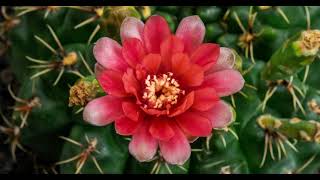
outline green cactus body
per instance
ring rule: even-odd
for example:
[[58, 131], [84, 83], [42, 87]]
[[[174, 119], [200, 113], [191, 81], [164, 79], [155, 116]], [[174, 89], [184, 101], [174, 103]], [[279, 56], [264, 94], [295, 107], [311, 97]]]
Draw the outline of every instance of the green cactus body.
[[[133, 174], [240, 174], [258, 173], [267, 174], [282, 173], [318, 173], [320, 169], [320, 144], [320, 107], [319, 63], [320, 30], [320, 7], [263, 6], [253, 7], [244, 6], [232, 7], [208, 6], [130, 6], [76, 7], [38, 7], [27, 13], [22, 7], [13, 13], [15, 25], [8, 29], [1, 21], [0, 40], [6, 39], [11, 43], [6, 52], [9, 58], [11, 67], [19, 84], [19, 91], [12, 94], [16, 100], [12, 115], [8, 118], [14, 126], [7, 129], [0, 123], [0, 131], [9, 134], [15, 128], [18, 141], [30, 154], [53, 167], [60, 173], [67, 174], [79, 173], [86, 174], [95, 174], [99, 173], [116, 174], [124, 173]], [[175, 32], [181, 20], [187, 16], [198, 15], [202, 20], [206, 28], [204, 43], [217, 43], [221, 47], [231, 48], [235, 56], [235, 62], [232, 68], [238, 70], [244, 78], [245, 84], [241, 91], [231, 96], [222, 98], [232, 106], [234, 121], [226, 128], [213, 130], [209, 137], [201, 137], [191, 143], [191, 158], [182, 166], [167, 164], [162, 156], [156, 156], [151, 162], [140, 162], [130, 155], [128, 145], [131, 139], [117, 134], [114, 125], [99, 127], [93, 126], [84, 121], [82, 113], [87, 104], [99, 97], [108, 96], [101, 87], [95, 75], [95, 59], [93, 53], [94, 44], [99, 38], [107, 36], [120, 42], [120, 27], [124, 17], [131, 16], [145, 21], [154, 14], [162, 15], [169, 24], [171, 32]]]
[[307, 46], [303, 45], [308, 43], [310, 37], [318, 39], [320, 31], [316, 30], [308, 30], [300, 33], [294, 36], [286, 42], [284, 43], [282, 47], [275, 52], [269, 61], [264, 70], [263, 74], [263, 78], [269, 80], [273, 80], [282, 79], [294, 74], [302, 68], [312, 63], [317, 55], [319, 48], [319, 42], [314, 42], [314, 46], [310, 46], [306, 47]]

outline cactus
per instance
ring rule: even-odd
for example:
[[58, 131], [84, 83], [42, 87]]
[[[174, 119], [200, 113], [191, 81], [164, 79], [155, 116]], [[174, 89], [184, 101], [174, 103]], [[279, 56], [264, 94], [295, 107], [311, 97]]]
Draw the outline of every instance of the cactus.
[[[14, 107], [1, 107], [1, 116], [0, 133], [6, 136], [12, 158], [19, 163], [15, 151], [21, 151], [36, 159], [35, 165], [42, 167], [42, 173], [90, 173], [169, 174], [194, 174], [201, 173], [212, 174], [287, 173], [319, 173], [320, 166], [317, 162], [320, 158], [320, 93], [319, 78], [320, 38], [319, 7], [288, 6], [242, 6], [236, 7], [202, 6], [197, 7], [183, 6], [104, 6], [98, 7], [76, 6], [65, 7], [53, 6], [41, 6], [37, 7], [2, 7], [2, 21], [0, 25], [0, 56], [5, 55], [8, 59], [19, 85], [18, 89], [9, 85], [7, 91], [15, 102]], [[191, 144], [191, 157], [182, 164], [169, 163], [159, 150], [155, 156], [146, 162], [140, 162], [128, 149], [132, 137], [118, 135], [117, 123], [99, 127], [90, 125], [83, 116], [84, 108], [96, 99], [111, 95], [104, 91], [105, 85], [101, 84], [97, 75], [101, 70], [93, 53], [96, 42], [103, 37], [109, 37], [121, 43], [120, 27], [125, 17], [135, 17], [145, 22], [154, 14], [162, 15], [168, 23], [171, 32], [175, 32], [179, 26], [179, 22], [187, 16], [198, 15], [203, 22], [206, 30], [204, 42], [215, 43], [232, 50], [232, 69], [240, 72], [245, 81], [243, 88], [235, 94], [221, 98], [230, 105], [232, 120], [226, 127], [214, 128], [209, 136], [196, 138]]]

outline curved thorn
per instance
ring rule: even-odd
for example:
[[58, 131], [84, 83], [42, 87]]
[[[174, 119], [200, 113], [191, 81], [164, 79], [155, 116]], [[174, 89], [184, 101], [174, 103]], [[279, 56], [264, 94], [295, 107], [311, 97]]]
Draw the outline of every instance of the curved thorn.
[[88, 12], [92, 12], [93, 11], [89, 8], [87, 8], [79, 6], [63, 6], [67, 8], [80, 10]]
[[96, 159], [94, 156], [91, 156], [92, 159], [94, 163], [98, 170], [99, 170], [100, 174], [104, 174], [104, 173], [101, 168]]
[[56, 79], [53, 85], [54, 86], [56, 86], [61, 78], [65, 70], [65, 69], [63, 66], [62, 68], [59, 73], [59, 74]]
[[75, 112], [75, 114], [78, 114], [84, 110], [84, 107], [81, 107], [80, 109]]
[[68, 73], [71, 73], [78, 76], [79, 77], [83, 79], [85, 78], [81, 73], [77, 71], [71, 70], [72, 71], [68, 71]]
[[223, 18], [223, 19], [225, 22], [230, 13], [230, 9], [227, 9], [227, 10], [224, 15]]
[[87, 62], [85, 60], [81, 52], [79, 50], [78, 54], [79, 53], [81, 61], [82, 61], [88, 71], [91, 75], [94, 75], [94, 73], [91, 69]]
[[277, 148], [278, 156], [278, 160], [281, 160], [281, 151], [279, 142], [277, 140], [279, 139], [277, 138], [276, 137], [275, 142]]
[[18, 17], [33, 11], [38, 10], [38, 8], [32, 7], [34, 8], [30, 7], [32, 8], [29, 7], [27, 8], [21, 12], [16, 15]]
[[273, 151], [272, 138], [272, 136], [270, 136], [269, 141], [269, 148], [270, 154], [272, 159], [275, 160], [275, 157]]
[[221, 140], [225, 148], [226, 148], [226, 142], [224, 136], [221, 134], [219, 134]]
[[236, 108], [235, 99], [234, 101], [234, 96], [233, 95], [229, 96], [231, 97], [232, 106], [235, 108]]
[[303, 114], [306, 115], [306, 113], [300, 101], [297, 97], [294, 91], [295, 90], [288, 90], [292, 92], [291, 93], [293, 97], [295, 103], [296, 103]]
[[249, 54], [249, 47], [246, 46], [245, 49], [245, 57], [248, 58]]
[[160, 168], [161, 168], [161, 164], [160, 162], [155, 172], [155, 174], [159, 174]]
[[45, 41], [43, 39], [36, 35], [34, 35], [35, 39], [36, 39], [46, 47], [47, 47], [52, 53], [57, 54], [59, 53], [51, 46]]
[[206, 139], [206, 150], [209, 151], [210, 151], [210, 141], [212, 137], [212, 134], [210, 134]]
[[100, 29], [100, 25], [98, 24], [90, 36], [87, 42], [88, 46], [89, 45], [94, 37]]
[[3, 16], [5, 20], [10, 20], [11, 19], [6, 12], [6, 6], [2, 6], [1, 9], [2, 16]]
[[287, 152], [281, 139], [279, 138], [277, 138], [278, 141], [283, 152], [285, 156], [286, 158], [287, 156]]
[[284, 12], [283, 12], [281, 8], [277, 7], [276, 10], [283, 18], [286, 22], [288, 24], [290, 24], [290, 22], [288, 18]]
[[239, 140], [239, 138], [237, 134], [230, 128], [227, 130], [230, 131], [233, 136], [238, 140]]
[[236, 21], [238, 24], [243, 33], [246, 33], [246, 30], [243, 25], [239, 17], [238, 18], [238, 14], [235, 12], [233, 12], [234, 18], [235, 16]]
[[257, 12], [256, 12], [252, 15], [251, 24], [250, 22], [251, 27], [252, 29], [257, 16]]
[[37, 59], [27, 56], [25, 56], [26, 59], [32, 62], [38, 63], [41, 64], [48, 64], [51, 62], [48, 61]]
[[54, 167], [49, 168], [51, 169], [51, 170], [54, 174], [58, 174], [58, 173], [55, 169]]
[[93, 16], [93, 17], [87, 19], [83, 21], [74, 27], [74, 29], [77, 29], [90, 23], [96, 20], [97, 16]]
[[30, 111], [27, 111], [25, 115], [22, 117], [22, 121], [20, 127], [21, 128], [23, 128], [25, 124], [28, 124], [26, 122], [29, 115]]
[[16, 149], [16, 144], [15, 143], [11, 143], [11, 147], [10, 150], [13, 161], [16, 162], [17, 161], [15, 153]]
[[168, 164], [166, 163], [165, 162], [165, 166], [169, 173], [169, 174], [173, 174]]
[[81, 147], [82, 147], [84, 146], [80, 143], [76, 141], [69, 138], [63, 136], [59, 136], [59, 138], [69, 142], [73, 144], [77, 145]]
[[291, 86], [303, 97], [305, 97], [305, 95], [300, 88], [296, 86]]
[[264, 164], [266, 159], [267, 151], [268, 146], [269, 136], [268, 134], [265, 134], [265, 139], [264, 148], [263, 157], [261, 162], [259, 166], [260, 168], [263, 167]]
[[288, 146], [296, 152], [298, 152], [298, 151], [294, 145], [288, 140], [284, 140], [287, 145], [290, 145]]
[[293, 76], [290, 76], [290, 78], [288, 86], [291, 86], [293, 82]]
[[176, 166], [185, 172], [189, 171], [184, 167], [182, 165], [178, 165]]
[[255, 64], [254, 54], [253, 47], [253, 42], [250, 42], [249, 45], [250, 51], [250, 55], [252, 63]]
[[316, 153], [315, 155], [314, 155], [305, 163], [297, 170], [296, 169], [296, 173], [300, 173], [308, 166], [313, 162], [311, 161], [315, 161], [314, 160], [317, 155]]
[[16, 101], [22, 103], [26, 103], [24, 104], [29, 103], [27, 101], [16, 96], [13, 92], [11, 88], [11, 84], [9, 84], [8, 87], [8, 91], [11, 97]]
[[202, 152], [204, 150], [202, 149], [191, 149], [192, 152]]
[[24, 152], [28, 152], [27, 151], [20, 143], [17, 143], [17, 147]]
[[35, 80], [32, 80], [32, 91], [31, 89], [33, 95], [34, 93], [35, 95], [35, 91], [36, 81]]
[[221, 160], [219, 161], [214, 162], [204, 165], [203, 167], [204, 169], [213, 167], [221, 164], [225, 162], [225, 160]]
[[157, 169], [157, 168], [159, 164], [159, 163], [160, 162], [156, 161], [153, 167], [150, 172], [150, 174], [154, 174], [156, 169]]
[[50, 9], [47, 9], [44, 15], [44, 19], [46, 19], [48, 16], [50, 12]]
[[248, 98], [248, 95], [243, 92], [244, 91], [239, 91], [239, 92], [244, 98]]
[[245, 82], [245, 86], [254, 90], [258, 90], [257, 87], [254, 86], [250, 84], [246, 83]]
[[75, 174], [79, 174], [81, 172], [82, 168], [86, 161], [86, 158], [82, 159], [81, 160], [77, 167]]
[[35, 74], [30, 77], [31, 80], [42, 75], [47, 73], [53, 70], [54, 69], [49, 68], [51, 69], [46, 69], [39, 72]]
[[59, 39], [54, 31], [51, 26], [47, 24], [47, 28], [48, 28], [52, 36], [57, 44], [59, 48], [63, 53], [64, 49]]
[[13, 125], [4, 115], [0, 109], [0, 115], [7, 126], [12, 127], [13, 127]]
[[309, 72], [310, 66], [308, 65], [307, 64], [305, 71], [302, 83], [304, 83], [305, 85]]
[[253, 7], [254, 6], [249, 6], [249, 10], [248, 19], [250, 19], [252, 15]]
[[27, 67], [27, 68], [34, 69], [48, 68], [50, 68], [54, 67], [54, 64], [47, 64], [45, 65], [32, 65]]
[[304, 6], [306, 12], [307, 20], [307, 29], [310, 30], [311, 26], [311, 22], [309, 10], [308, 6]]
[[244, 71], [242, 72], [242, 76], [246, 75], [248, 73], [254, 68], [255, 64], [251, 64], [253, 65], [250, 65], [250, 67]]

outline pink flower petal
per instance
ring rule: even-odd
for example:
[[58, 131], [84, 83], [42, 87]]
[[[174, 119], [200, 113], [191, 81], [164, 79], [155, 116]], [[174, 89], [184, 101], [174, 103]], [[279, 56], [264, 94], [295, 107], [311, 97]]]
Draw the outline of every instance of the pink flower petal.
[[196, 49], [194, 53], [193, 52], [191, 58], [191, 62], [192, 62], [199, 65], [203, 67], [205, 71], [213, 67], [216, 63], [218, 59], [220, 53], [220, 49], [219, 45], [211, 43], [205, 43], [207, 44], [202, 44]]
[[238, 71], [230, 69], [231, 70], [226, 70], [215, 72], [206, 76], [204, 81], [202, 85], [202, 87], [211, 87], [215, 89], [217, 94], [221, 97], [222, 96], [227, 96], [235, 93], [239, 91], [243, 88], [245, 82], [242, 76]]
[[135, 69], [135, 72], [137, 80], [141, 81], [142, 83], [146, 78], [148, 73], [146, 69], [144, 68], [142, 64], [138, 64]]
[[99, 77], [104, 70], [106, 70], [103, 66], [98, 63], [95, 63], [94, 72], [95, 72], [95, 76], [98, 77]]
[[176, 165], [183, 165], [189, 158], [191, 154], [191, 148], [189, 143], [186, 137], [180, 129], [178, 126], [173, 123], [174, 125], [171, 127], [174, 129], [175, 135], [168, 141], [159, 141], [159, 145], [161, 153], [166, 162]]
[[115, 119], [115, 127], [117, 134], [124, 135], [122, 136], [132, 135], [134, 133], [138, 126], [140, 122], [133, 121], [125, 116], [120, 116], [119, 118]]
[[204, 89], [200, 89], [193, 91], [195, 92], [194, 101], [192, 107], [194, 109], [201, 111], [205, 111], [209, 109], [218, 101], [219, 101], [219, 96], [218, 96], [213, 88], [202, 88]]
[[157, 151], [158, 145], [158, 143], [156, 139], [152, 137], [152, 136], [149, 131], [150, 123], [150, 121], [146, 120], [145, 119], [133, 135], [131, 141], [129, 145], [129, 152], [140, 162], [142, 162], [150, 160], [154, 157]]
[[124, 88], [122, 81], [122, 73], [118, 72], [119, 71], [108, 70], [104, 70], [97, 78], [103, 90], [109, 94], [114, 96], [121, 97], [127, 96], [127, 94]]
[[167, 141], [174, 136], [175, 133], [174, 132], [169, 123], [170, 119], [160, 118], [154, 118], [151, 123], [151, 125], [149, 131], [153, 137], [159, 140], [166, 141]]
[[140, 109], [138, 105], [134, 103], [128, 102], [123, 102], [122, 104], [122, 108], [125, 116], [133, 121], [138, 121], [140, 116]]
[[228, 104], [221, 100], [217, 102], [216, 102], [212, 108], [207, 111], [203, 112], [201, 112], [201, 115], [207, 118], [211, 121], [213, 129], [214, 128], [222, 128], [226, 127], [231, 123], [233, 116], [232, 110]]
[[202, 21], [199, 17], [199, 16], [194, 15], [196, 16], [190, 16], [183, 18], [178, 27], [176, 31], [176, 36], [181, 39], [184, 43], [185, 47], [184, 49], [190, 56], [197, 47], [201, 44], [204, 38], [205, 34], [205, 27]]
[[171, 68], [171, 59], [174, 54], [178, 53], [182, 53], [184, 49], [184, 45], [182, 41], [173, 35], [172, 35], [162, 42], [161, 47], [162, 66], [163, 71], [169, 71]]
[[204, 137], [210, 135], [212, 130], [212, 125], [210, 120], [200, 115], [202, 113], [200, 112], [193, 112], [188, 111], [176, 117], [175, 118], [179, 125], [184, 131], [193, 136], [199, 136]]
[[149, 17], [144, 27], [143, 35], [144, 39], [145, 46], [148, 52], [151, 53], [155, 53], [159, 54], [160, 52], [160, 46], [163, 41], [171, 34], [170, 29], [166, 21], [163, 17], [156, 15], [152, 15], [154, 16]]
[[191, 92], [184, 97], [180, 100], [181, 102], [181, 104], [180, 104], [172, 110], [172, 112], [167, 116], [172, 117], [173, 117], [181, 114], [188, 110], [193, 104], [194, 100], [194, 91]]
[[148, 54], [148, 55], [144, 57], [143, 62], [144, 67], [152, 74], [156, 74], [157, 73], [161, 63], [161, 58], [160, 54]]
[[198, 86], [202, 84], [204, 79], [204, 72], [203, 68], [198, 65], [194, 64], [191, 64], [189, 70], [181, 76], [181, 80], [182, 84], [186, 85], [187, 86], [192, 86], [190, 87]]
[[103, 66], [105, 68], [111, 69], [117, 71], [121, 71], [121, 72], [125, 71], [128, 66], [126, 62], [124, 60], [122, 56], [122, 52], [121, 50], [122, 48], [118, 42], [107, 37], [103, 37], [98, 40], [95, 45], [93, 49], [93, 53], [97, 62]]
[[119, 84], [124, 84], [123, 85], [126, 93], [127, 93], [131, 94], [135, 96], [138, 102], [140, 101], [138, 93], [140, 90], [140, 86], [139, 82], [134, 75], [134, 73], [132, 69], [128, 69], [127, 72], [124, 73], [122, 77], [122, 83], [120, 81]]
[[188, 73], [189, 68], [190, 70], [191, 65], [189, 57], [186, 54], [182, 53], [177, 53], [172, 56], [171, 65], [171, 70], [174, 75], [177, 76], [184, 75], [182, 74]]
[[108, 95], [93, 100], [88, 103], [85, 107], [84, 109], [83, 116], [84, 121], [97, 126], [104, 126], [111, 123], [112, 122], [118, 117], [122, 115], [121, 99], [113, 97], [113, 96]]
[[136, 18], [132, 17], [126, 17], [123, 21], [120, 28], [120, 34], [122, 42], [122, 43], [126, 40], [130, 38], [136, 38], [143, 42], [143, 33], [144, 23], [140, 20]]
[[232, 69], [234, 67], [235, 63], [235, 55], [231, 49], [225, 47], [221, 47], [220, 50], [220, 54], [216, 64], [207, 72], [208, 74], [213, 72], [220, 71], [228, 69]]
[[143, 45], [141, 41], [135, 38], [129, 38], [125, 40], [123, 44], [122, 53], [125, 60], [132, 68], [135, 68], [137, 64], [141, 64], [142, 60], [145, 55], [145, 51]]
[[150, 115], [155, 116], [165, 115], [167, 114], [167, 110], [161, 110], [150, 108], [139, 107], [145, 112], [145, 113]]

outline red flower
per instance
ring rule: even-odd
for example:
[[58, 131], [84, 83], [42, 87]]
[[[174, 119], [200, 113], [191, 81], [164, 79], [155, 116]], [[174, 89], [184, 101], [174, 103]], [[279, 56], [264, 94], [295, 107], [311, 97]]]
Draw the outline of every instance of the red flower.
[[209, 136], [213, 128], [222, 128], [227, 126], [233, 116], [229, 105], [222, 101], [219, 97], [230, 95], [239, 91], [244, 86], [244, 81], [240, 73], [232, 68], [234, 64], [234, 56], [229, 48], [220, 48], [218, 44], [208, 43], [202, 43], [205, 33], [205, 27], [199, 16], [190, 16], [183, 19], [174, 36], [170, 31], [168, 24], [162, 16], [151, 16], [145, 24], [139, 20], [131, 17], [125, 19], [120, 29], [122, 45], [112, 39], [105, 37], [98, 40], [93, 50], [94, 55], [98, 63], [96, 67], [96, 75], [100, 84], [108, 95], [91, 101], [84, 110], [84, 120], [94, 125], [103, 126], [115, 121], [115, 129], [118, 134], [133, 136], [128, 148], [130, 152], [138, 161], [146, 161], [153, 158], [159, 146], [162, 157], [169, 163], [182, 165], [189, 159], [191, 151], [188, 139]]

